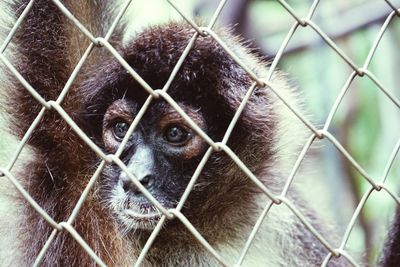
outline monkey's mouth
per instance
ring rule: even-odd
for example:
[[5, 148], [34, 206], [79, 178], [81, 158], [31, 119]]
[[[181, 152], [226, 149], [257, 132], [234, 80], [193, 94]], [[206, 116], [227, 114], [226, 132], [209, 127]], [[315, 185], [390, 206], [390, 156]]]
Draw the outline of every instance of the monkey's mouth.
[[131, 209], [133, 208], [128, 208], [124, 210], [124, 211], [127, 216], [139, 221], [156, 220], [160, 218], [160, 212], [153, 206], [148, 207], [146, 206], [141, 205], [139, 209], [137, 208]]
[[[109, 203], [111, 208], [113, 212], [124, 227], [123, 228], [123, 232], [127, 232], [139, 230], [153, 230], [157, 224], [161, 217], [162, 213], [155, 207], [153, 203], [141, 195], [136, 195], [125, 191], [121, 186], [117, 186], [114, 191]], [[159, 201], [163, 198], [159, 197]]]
[[161, 213], [155, 206], [150, 203], [136, 202], [132, 202], [128, 205], [123, 207], [120, 211], [120, 215], [125, 225], [132, 230], [139, 229], [146, 230], [150, 230], [154, 229], [161, 217]]

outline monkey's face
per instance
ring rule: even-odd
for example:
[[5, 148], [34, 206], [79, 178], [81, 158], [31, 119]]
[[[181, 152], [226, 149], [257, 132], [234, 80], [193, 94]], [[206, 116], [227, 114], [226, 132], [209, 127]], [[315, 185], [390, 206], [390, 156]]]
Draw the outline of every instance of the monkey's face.
[[[120, 157], [132, 175], [139, 179], [141, 183], [163, 207], [167, 209], [176, 207], [208, 146], [189, 126], [183, 118], [168, 104], [161, 97], [153, 100], [128, 141]], [[234, 62], [218, 44], [210, 36], [199, 37], [169, 86], [167, 93], [204, 132], [215, 142], [221, 141], [252, 81], [242, 68]], [[149, 96], [139, 83], [131, 76], [117, 60], [110, 58], [92, 69], [79, 90], [83, 100], [82, 111], [79, 115], [79, 126], [107, 153], [115, 153], [143, 104]], [[246, 192], [254, 191], [251, 182], [225, 153], [214, 151], [209, 158], [182, 209], [183, 214], [198, 228], [202, 225], [207, 225], [210, 220], [224, 219], [222, 213], [238, 204], [237, 196], [240, 191], [242, 201]], [[121, 54], [125, 60], [153, 89], [164, 88], [193, 33], [193, 28], [176, 25], [172, 27], [159, 28], [145, 32], [127, 46], [121, 48]], [[274, 120], [270, 119], [273, 114], [266, 90], [260, 88], [252, 95], [230, 135], [227, 144], [252, 171], [273, 155], [268, 144], [273, 138]], [[100, 184], [101, 199], [127, 231], [137, 229], [152, 230], [160, 218], [160, 214], [154, 206], [132, 182], [128, 174], [124, 172], [115, 164], [110, 164], [105, 168]], [[93, 157], [93, 162], [97, 162], [98, 158]], [[169, 226], [174, 224], [168, 221]]]
[[[198, 159], [204, 154], [206, 147], [205, 143], [189, 126], [186, 122], [175, 110], [164, 103], [159, 102], [152, 105], [146, 113], [127, 143], [120, 158], [126, 165], [130, 173], [134, 175], [149, 192], [166, 208], [174, 208], [182, 195], [199, 161]], [[128, 230], [139, 229], [149, 230], [154, 228], [159, 219], [161, 214], [134, 184], [129, 176], [117, 166], [111, 165], [105, 169], [105, 185], [107, 193], [106, 200], [112, 211]], [[109, 153], [115, 153], [126, 134], [140, 107], [135, 101], [126, 99], [120, 99], [113, 102], [108, 108], [104, 116], [103, 125], [103, 140], [105, 150]], [[200, 113], [192, 107], [181, 104], [187, 114], [204, 130], [204, 120]]]

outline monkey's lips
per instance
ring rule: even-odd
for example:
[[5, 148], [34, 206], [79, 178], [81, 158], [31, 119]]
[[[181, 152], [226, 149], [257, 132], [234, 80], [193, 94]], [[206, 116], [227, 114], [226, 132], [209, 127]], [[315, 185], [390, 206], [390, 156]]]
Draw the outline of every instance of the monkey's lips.
[[133, 218], [133, 219], [146, 221], [147, 220], [155, 220], [160, 218], [160, 214], [159, 212], [151, 211], [153, 212], [143, 213], [143, 212], [131, 209], [125, 209], [124, 211], [126, 215]]
[[124, 208], [122, 212], [123, 214], [125, 224], [133, 230], [134, 229], [153, 230], [161, 217], [161, 213], [150, 203], [131, 203], [129, 206]]
[[[162, 214], [154, 205], [154, 204], [142, 195], [134, 194], [130, 192], [125, 192], [122, 186], [116, 186], [112, 196], [110, 200], [110, 207], [112, 208], [113, 212], [124, 227], [124, 231], [133, 231], [141, 229], [144, 230], [150, 230], [154, 229], [160, 219]], [[161, 196], [156, 197], [159, 201], [162, 200]]]

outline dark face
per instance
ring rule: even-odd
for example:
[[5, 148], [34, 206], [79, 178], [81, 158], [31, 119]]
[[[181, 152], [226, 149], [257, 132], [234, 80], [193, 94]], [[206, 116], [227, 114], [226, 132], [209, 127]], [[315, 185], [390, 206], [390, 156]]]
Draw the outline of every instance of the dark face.
[[[170, 106], [162, 102], [156, 102], [149, 109], [131, 136], [120, 158], [125, 163], [129, 170], [154, 197], [167, 209], [176, 207], [201, 157], [207, 147], [204, 141], [193, 131], [182, 117]], [[135, 229], [153, 229], [160, 218], [160, 213], [133, 183], [130, 177], [117, 166], [109, 165], [105, 172], [107, 188], [110, 193], [106, 197], [107, 201], [113, 212], [128, 230]], [[113, 102], [108, 108], [104, 116], [102, 135], [105, 149], [107, 153], [115, 153], [126, 134], [140, 107], [137, 103], [128, 99], [120, 99]], [[185, 111], [197, 125], [206, 131], [204, 120], [200, 113], [192, 107], [181, 104]]]

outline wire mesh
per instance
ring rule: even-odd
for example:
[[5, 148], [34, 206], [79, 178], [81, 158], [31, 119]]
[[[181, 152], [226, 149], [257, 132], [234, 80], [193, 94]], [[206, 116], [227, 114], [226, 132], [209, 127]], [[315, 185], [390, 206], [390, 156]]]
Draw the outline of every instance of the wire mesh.
[[[140, 266], [166, 220], [173, 218], [180, 220], [200, 243], [224, 266], [229, 266], [228, 262], [208, 243], [184, 215], [181, 210], [202, 170], [213, 152], [224, 151], [238, 166], [265, 194], [270, 200], [253, 229], [235, 266], [241, 266], [262, 222], [273, 205], [285, 205], [297, 216], [304, 225], [320, 242], [329, 252], [321, 266], [326, 266], [332, 257], [342, 257], [355, 266], [359, 265], [351, 254], [346, 251], [345, 247], [361, 211], [372, 194], [387, 194], [400, 206], [399, 196], [386, 185], [386, 179], [400, 149], [400, 138], [395, 146], [380, 177], [374, 177], [365, 171], [329, 130], [330, 125], [350, 86], [355, 79], [368, 79], [376, 85], [396, 107], [400, 109], [400, 100], [388, 90], [368, 68], [383, 37], [390, 23], [400, 16], [400, 12], [390, 0], [384, 0], [393, 10], [387, 17], [370, 49], [369, 53], [362, 66], [358, 66], [312, 19], [320, 1], [315, 0], [311, 6], [306, 17], [300, 17], [287, 1], [277, 0], [295, 21], [281, 45], [271, 65], [267, 79], [261, 79], [240, 59], [229, 48], [213, 29], [217, 19], [224, 7], [226, 1], [221, 1], [207, 26], [197, 25], [195, 21], [185, 14], [173, 0], [167, 0], [171, 5], [196, 31], [193, 35], [166, 83], [162, 89], [154, 89], [127, 63], [108, 40], [131, 2], [127, 0], [104, 37], [93, 35], [59, 0], [52, 0], [62, 12], [91, 42], [82, 56], [57, 99], [46, 101], [24, 78], [6, 57], [4, 53], [18, 29], [31, 9], [34, 1], [30, 2], [17, 20], [0, 48], [0, 59], [16, 78], [43, 107], [20, 142], [7, 166], [0, 166], [0, 176], [6, 176], [30, 204], [54, 229], [35, 261], [34, 266], [39, 266], [58, 231], [67, 231], [100, 266], [107, 266], [72, 226], [96, 181], [101, 174], [106, 163], [113, 163], [119, 166], [130, 178], [139, 189], [157, 208], [161, 212], [162, 216], [139, 256], [135, 266]], [[68, 221], [57, 222], [36, 202], [10, 172], [32, 134], [45, 114], [50, 109], [55, 110], [69, 125], [76, 133], [102, 160], [81, 195]], [[176, 208], [166, 210], [146, 189], [119, 158], [131, 135], [154, 99], [162, 98], [174, 108], [197, 134], [207, 142], [209, 148], [201, 160]], [[61, 105], [89, 54], [99, 46], [105, 47], [110, 53], [142, 87], [149, 95], [129, 129], [117, 152], [111, 155], [106, 155], [77, 125]], [[249, 169], [231, 149], [227, 143], [233, 129], [250, 96], [256, 88], [267, 86], [310, 131], [310, 135], [295, 163], [280, 195], [274, 195]], [[254, 80], [244, 97], [221, 142], [215, 142], [194, 122], [168, 93], [169, 88], [199, 35], [210, 35], [245, 72]], [[339, 247], [332, 246], [311, 224], [298, 208], [286, 195], [307, 152], [316, 139], [325, 139], [333, 144], [348, 161], [364, 178], [371, 186], [364, 194], [348, 225]], [[271, 78], [287, 47], [300, 27], [305, 27], [314, 31], [352, 70], [336, 99], [322, 128], [315, 125], [300, 111], [295, 108], [281, 93], [278, 86], [273, 83]]]

